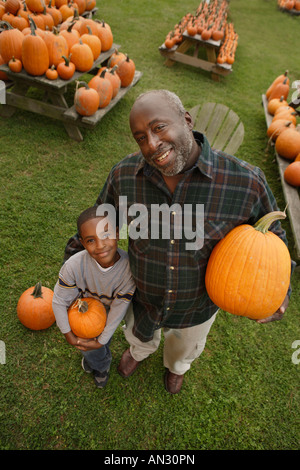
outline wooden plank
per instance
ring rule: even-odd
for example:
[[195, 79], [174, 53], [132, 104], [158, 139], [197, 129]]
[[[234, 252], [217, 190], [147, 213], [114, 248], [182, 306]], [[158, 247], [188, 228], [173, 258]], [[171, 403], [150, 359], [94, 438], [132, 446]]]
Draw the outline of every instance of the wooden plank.
[[237, 114], [231, 110], [228, 109], [228, 114], [227, 114], [220, 130], [213, 144], [215, 148], [220, 149], [221, 149], [225, 148], [226, 144], [231, 136], [239, 120], [239, 118]]
[[211, 119], [209, 124], [205, 132], [207, 138], [210, 143], [211, 141], [211, 145], [214, 146], [214, 141], [219, 131], [227, 113], [228, 113], [229, 108], [226, 106], [222, 104], [217, 104], [214, 109], [214, 112], [213, 119]]
[[227, 146], [225, 147], [224, 152], [229, 154], [234, 155], [235, 153], [242, 143], [244, 138], [244, 126], [242, 122], [240, 122], [237, 128], [231, 138]]
[[206, 129], [210, 120], [216, 104], [214, 103], [204, 103], [201, 108], [199, 113], [198, 114], [196, 119], [194, 128], [199, 132], [204, 133], [206, 132]]
[[[291, 162], [279, 156], [274, 146], [275, 156], [278, 166], [282, 187], [285, 200], [287, 204], [287, 211], [289, 216], [289, 220], [295, 243], [295, 249], [297, 258], [300, 259], [300, 200], [299, 191], [297, 188], [290, 185], [284, 180], [284, 172], [286, 168]], [[262, 94], [262, 102], [264, 110], [267, 127], [271, 124], [272, 120], [272, 115], [269, 114], [267, 109], [268, 103], [266, 96]]]

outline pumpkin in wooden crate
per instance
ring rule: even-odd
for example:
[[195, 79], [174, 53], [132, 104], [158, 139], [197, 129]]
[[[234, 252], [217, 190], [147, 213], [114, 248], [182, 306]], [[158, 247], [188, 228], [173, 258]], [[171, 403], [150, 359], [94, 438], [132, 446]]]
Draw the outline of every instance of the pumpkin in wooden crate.
[[21, 323], [26, 327], [33, 330], [41, 330], [49, 328], [55, 321], [55, 318], [52, 306], [53, 291], [46, 287], [42, 286], [39, 281], [36, 285], [29, 288], [23, 292], [18, 301], [17, 308], [17, 315]]
[[282, 304], [286, 296], [290, 282], [291, 266], [291, 259], [287, 246], [276, 234], [268, 230], [273, 221], [286, 218], [285, 212], [275, 211], [264, 216], [253, 226], [246, 224], [239, 225], [229, 232], [214, 248], [209, 259], [206, 272], [205, 281], [207, 292], [212, 301], [220, 308], [234, 315], [245, 316], [252, 319], [263, 319], [275, 313]]
[[72, 331], [77, 337], [90, 339], [100, 335], [105, 327], [107, 314], [104, 305], [98, 299], [87, 297], [86, 298], [78, 299], [74, 302], [68, 310], [68, 317], [70, 326]]

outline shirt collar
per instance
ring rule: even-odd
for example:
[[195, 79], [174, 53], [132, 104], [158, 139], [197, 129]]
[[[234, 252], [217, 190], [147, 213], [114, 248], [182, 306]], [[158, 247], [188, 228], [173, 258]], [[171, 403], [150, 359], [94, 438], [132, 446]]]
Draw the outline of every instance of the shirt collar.
[[[202, 134], [196, 131], [192, 132], [197, 143], [201, 148], [201, 152], [197, 161], [193, 167], [189, 171], [197, 167], [200, 171], [202, 173], [212, 179], [213, 169], [213, 159], [212, 150], [208, 141], [204, 134]], [[144, 170], [144, 175], [150, 177], [154, 172], [158, 171], [152, 166], [148, 164], [140, 152], [139, 151], [140, 160], [136, 167], [135, 172], [135, 176], [142, 170]]]

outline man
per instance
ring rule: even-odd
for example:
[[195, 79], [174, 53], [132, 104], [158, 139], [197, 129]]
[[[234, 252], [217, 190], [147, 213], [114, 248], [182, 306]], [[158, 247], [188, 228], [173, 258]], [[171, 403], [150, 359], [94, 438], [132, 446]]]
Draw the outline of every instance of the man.
[[[141, 151], [130, 155], [113, 167], [96, 203], [109, 203], [120, 211], [120, 196], [126, 196], [127, 208], [139, 204], [147, 209], [150, 224], [153, 204], [170, 208], [170, 237], [130, 236], [128, 249], [131, 271], [137, 287], [132, 304], [133, 308], [126, 316], [125, 336], [130, 345], [121, 358], [118, 370], [123, 377], [129, 377], [143, 360], [158, 348], [163, 330], [164, 342], [165, 389], [172, 394], [180, 392], [184, 376], [193, 362], [203, 351], [209, 330], [215, 319], [218, 308], [208, 297], [205, 287], [205, 269], [212, 249], [232, 228], [243, 223], [253, 224], [266, 213], [277, 209], [276, 203], [261, 170], [222, 152], [213, 151], [204, 135], [193, 131], [193, 123], [190, 115], [184, 108], [179, 98], [174, 94], [165, 90], [153, 90], [138, 97], [130, 112], [130, 128]], [[192, 207], [193, 230], [196, 226], [197, 205], [204, 205], [204, 234], [202, 242], [187, 249], [188, 238], [184, 232], [181, 237], [174, 237], [178, 223], [177, 212], [186, 207]], [[288, 294], [282, 307], [264, 322], [280, 319], [288, 306]], [[273, 224], [272, 230], [286, 242], [285, 233], [278, 222]], [[129, 230], [135, 220], [133, 212], [128, 211]], [[154, 220], [162, 232], [163, 226], [162, 220]]]

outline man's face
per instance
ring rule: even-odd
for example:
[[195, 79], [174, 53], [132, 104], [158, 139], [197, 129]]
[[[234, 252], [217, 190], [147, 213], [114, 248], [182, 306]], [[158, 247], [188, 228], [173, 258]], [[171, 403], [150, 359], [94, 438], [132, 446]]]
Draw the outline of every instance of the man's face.
[[195, 143], [192, 133], [192, 123], [188, 113], [184, 116], [180, 116], [176, 110], [161, 96], [155, 94], [149, 95], [142, 98], [134, 104], [130, 116], [130, 124], [132, 133], [135, 139], [138, 144], [145, 159], [149, 164], [157, 168], [164, 176], [173, 176], [183, 171], [188, 165], [191, 158], [191, 153]]

